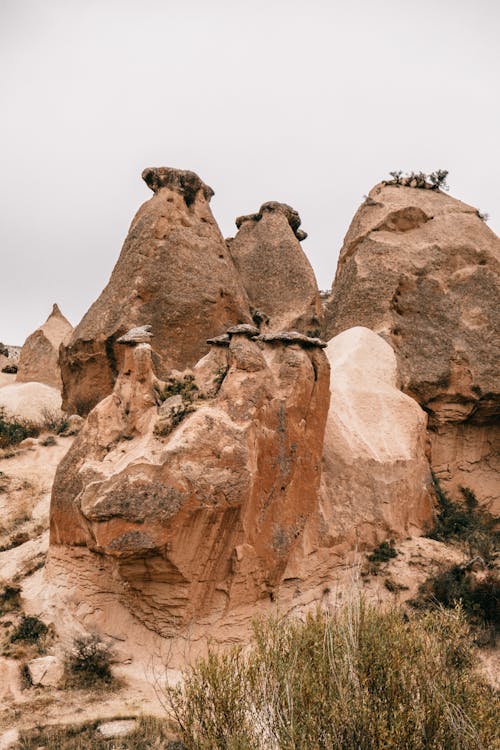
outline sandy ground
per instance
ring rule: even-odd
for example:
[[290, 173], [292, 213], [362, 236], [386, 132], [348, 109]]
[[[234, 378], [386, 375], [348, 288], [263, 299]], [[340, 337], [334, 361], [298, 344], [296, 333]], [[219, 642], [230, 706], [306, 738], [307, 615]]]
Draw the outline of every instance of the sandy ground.
[[[130, 612], [119, 604], [107, 569], [96, 570], [96, 557], [84, 549], [74, 551], [70, 560], [54, 550], [48, 558], [48, 521], [51, 486], [57, 466], [74, 439], [57, 437], [54, 445], [42, 446], [43, 436], [0, 458], [0, 546], [9, 547], [0, 552], [0, 578], [20, 585], [20, 610], [0, 616], [0, 638], [5, 646], [6, 623], [20, 617], [21, 613], [39, 616], [57, 632], [47, 652], [62, 658], [77, 634], [99, 629], [113, 645], [114, 673], [121, 682], [119, 689], [105, 691], [23, 687], [20, 668], [33, 654], [23, 652], [0, 656], [0, 734], [13, 728], [24, 729], [51, 724], [62, 724], [145, 714], [165, 716], [165, 709], [156, 691], [169, 679], [173, 683], [179, 679], [181, 666], [204, 650], [208, 634], [216, 644], [248, 643], [252, 616], [279, 613], [301, 616], [319, 603], [328, 607], [340, 606], [353, 587], [361, 588], [369, 599], [376, 602], [403, 601], [416, 595], [419, 584], [440, 566], [458, 563], [464, 558], [460, 550], [426, 538], [409, 538], [397, 544], [398, 556], [381, 566], [378, 575], [361, 575], [367, 559], [362, 555], [329, 568], [319, 561], [317, 570], [312, 569], [307, 588], [295, 581], [283, 585], [278, 601], [264, 603], [258, 608], [252, 605], [233, 612], [224, 622], [197, 624], [184, 637], [171, 641], [162, 639], [143, 628]], [[498, 681], [500, 662], [499, 651], [482, 650], [479, 657], [484, 672], [491, 681]]]

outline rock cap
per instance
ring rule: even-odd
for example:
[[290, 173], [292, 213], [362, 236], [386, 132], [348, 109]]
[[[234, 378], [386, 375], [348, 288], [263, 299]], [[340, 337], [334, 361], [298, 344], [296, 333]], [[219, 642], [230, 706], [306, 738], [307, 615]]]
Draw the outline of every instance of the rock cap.
[[133, 328], [117, 339], [117, 343], [130, 346], [134, 346], [141, 343], [149, 343], [153, 335], [152, 332], [152, 325], [145, 325]]
[[185, 201], [188, 206], [193, 203], [198, 192], [202, 191], [204, 197], [208, 202], [214, 194], [213, 190], [210, 186], [206, 185], [196, 173], [188, 170], [183, 170], [167, 167], [149, 167], [144, 169], [141, 176], [151, 190], [156, 193], [162, 188], [169, 188], [179, 193], [184, 197]]
[[328, 343], [318, 338], [307, 336], [296, 331], [284, 331], [282, 332], [268, 333], [259, 335], [254, 337], [254, 340], [269, 343], [284, 343], [285, 345], [292, 344], [298, 344], [307, 347], [315, 347], [326, 348]]
[[206, 340], [209, 345], [222, 346], [229, 346], [230, 341], [230, 337], [228, 333], [225, 333], [221, 335]]
[[238, 230], [245, 221], [260, 221], [266, 212], [273, 212], [282, 213], [286, 218], [297, 239], [301, 241], [307, 238], [307, 233], [300, 229], [301, 221], [299, 213], [287, 204], [274, 201], [270, 201], [261, 205], [258, 213], [240, 216], [236, 218], [235, 222]]
[[239, 324], [229, 328], [226, 333], [230, 336], [235, 335], [245, 335], [251, 337], [259, 335], [259, 329], [251, 324]]

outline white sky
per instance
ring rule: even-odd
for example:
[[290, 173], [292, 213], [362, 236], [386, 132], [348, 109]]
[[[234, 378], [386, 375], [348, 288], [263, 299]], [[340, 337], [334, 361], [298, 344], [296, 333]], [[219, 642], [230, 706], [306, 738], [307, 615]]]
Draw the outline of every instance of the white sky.
[[135, 211], [151, 194], [139, 175], [145, 166], [173, 166], [196, 171], [216, 191], [211, 207], [225, 237], [235, 234], [234, 217], [257, 210], [265, 200], [286, 201], [299, 211], [308, 240], [302, 244], [314, 267], [320, 288], [330, 287], [343, 236], [363, 196], [391, 170], [450, 169], [451, 194], [490, 214], [490, 228], [500, 231], [500, 173], [498, 155], [500, 132], [500, 1], [489, 0], [225, 0], [0, 0], [0, 341], [17, 345], [46, 318], [54, 301], [75, 325], [106, 284]]

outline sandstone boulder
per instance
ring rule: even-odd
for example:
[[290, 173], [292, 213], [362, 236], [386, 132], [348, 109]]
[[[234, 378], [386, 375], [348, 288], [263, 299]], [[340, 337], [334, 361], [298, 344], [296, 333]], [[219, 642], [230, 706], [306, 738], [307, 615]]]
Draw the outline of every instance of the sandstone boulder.
[[346, 549], [365, 548], [391, 537], [399, 538], [423, 533], [432, 523], [431, 473], [426, 454], [426, 415], [415, 400], [401, 392], [398, 386], [397, 362], [393, 350], [381, 337], [366, 328], [356, 327], [337, 335], [329, 342], [326, 352], [330, 365], [331, 400], [325, 432], [320, 499], [319, 545], [329, 547], [341, 546]]
[[235, 221], [239, 230], [236, 236], [227, 243], [246, 290], [258, 322], [264, 321], [263, 329], [277, 331], [294, 329], [300, 332], [316, 335], [320, 327], [321, 306], [314, 272], [300, 245], [300, 240], [308, 236], [299, 229], [301, 221], [298, 213], [284, 203], [270, 202], [262, 205], [258, 213], [240, 217]]
[[4, 410], [7, 416], [22, 419], [41, 424], [49, 417], [54, 418], [62, 416], [61, 407], [61, 395], [58, 389], [37, 382], [13, 383], [0, 388], [0, 409]]
[[33, 659], [27, 663], [27, 667], [32, 684], [36, 686], [49, 687], [58, 687], [64, 675], [64, 666], [61, 659], [52, 655], [48, 655]]
[[21, 350], [19, 360], [16, 381], [21, 382], [39, 382], [60, 389], [62, 384], [60, 371], [58, 362], [59, 348], [62, 342], [70, 336], [73, 328], [69, 322], [61, 312], [58, 306], [54, 304], [51, 313], [43, 325], [27, 338]]
[[325, 336], [329, 338], [355, 325], [365, 326], [384, 337], [396, 351], [403, 390], [416, 399], [429, 416], [433, 468], [452, 491], [457, 484], [470, 485], [481, 502], [491, 506], [500, 499], [495, 475], [499, 467], [492, 446], [499, 441], [500, 382], [497, 352], [500, 347], [500, 241], [481, 219], [475, 209], [439, 191], [381, 184], [374, 188], [356, 214], [345, 238], [331, 295], [326, 304]]
[[[324, 427], [329, 403], [328, 363], [322, 348], [310, 342], [252, 341], [252, 331], [232, 329], [228, 346], [213, 345], [209, 354], [189, 373], [161, 383], [152, 372], [152, 348], [147, 342], [123, 347], [123, 364], [112, 393], [93, 409], [57, 471], [51, 501], [51, 547], [86, 547], [95, 553], [97, 567], [108, 566], [110, 580], [122, 582], [121, 601], [149, 628], [166, 636], [195, 619], [220, 617], [232, 607], [274, 595], [288, 560], [300, 539], [307, 519], [317, 506]], [[163, 433], [161, 407], [162, 398], [177, 398], [173, 423]]]
[[66, 410], [84, 415], [98, 402], [111, 392], [124, 357], [123, 348], [117, 345], [117, 339], [133, 327], [152, 324], [155, 334], [155, 350], [158, 355], [157, 368], [159, 376], [164, 376], [173, 368], [182, 370], [195, 364], [208, 349], [206, 338], [223, 333], [230, 323], [249, 322], [249, 304], [232, 259], [210, 210], [209, 203], [213, 191], [192, 172], [166, 168], [144, 169], [143, 178], [155, 194], [139, 210], [133, 220], [119, 258], [108, 284], [74, 331], [69, 343], [61, 348], [60, 360], [64, 386], [63, 395]]

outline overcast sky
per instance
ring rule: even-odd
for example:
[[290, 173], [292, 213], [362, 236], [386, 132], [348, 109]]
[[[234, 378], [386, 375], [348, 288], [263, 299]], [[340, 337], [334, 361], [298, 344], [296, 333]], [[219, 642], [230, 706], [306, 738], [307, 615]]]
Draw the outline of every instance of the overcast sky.
[[134, 213], [151, 194], [139, 176], [144, 166], [173, 166], [196, 171], [216, 191], [211, 207], [225, 237], [235, 234], [234, 217], [257, 210], [265, 200], [286, 201], [300, 212], [308, 240], [302, 244], [315, 270], [320, 288], [330, 287], [343, 237], [363, 196], [391, 170], [450, 170], [451, 194], [489, 213], [491, 229], [500, 232], [500, 173], [498, 156], [500, 133], [500, 2], [493, 0], [245, 0], [0, 0], [0, 207], [0, 341], [19, 345], [46, 317], [55, 301], [75, 325], [107, 282]]

